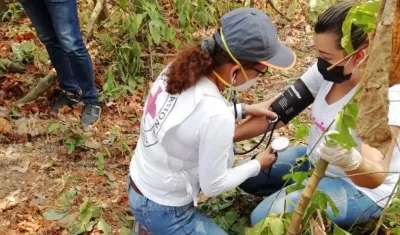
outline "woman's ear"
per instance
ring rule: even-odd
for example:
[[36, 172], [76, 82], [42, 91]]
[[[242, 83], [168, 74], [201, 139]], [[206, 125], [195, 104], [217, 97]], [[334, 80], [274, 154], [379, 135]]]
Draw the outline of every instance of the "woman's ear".
[[355, 64], [358, 65], [366, 58], [367, 53], [367, 49], [363, 49], [356, 53], [355, 58]]
[[230, 79], [234, 78], [237, 79], [236, 76], [237, 76], [239, 71], [240, 71], [240, 66], [236, 64], [235, 65], [231, 67], [230, 74]]

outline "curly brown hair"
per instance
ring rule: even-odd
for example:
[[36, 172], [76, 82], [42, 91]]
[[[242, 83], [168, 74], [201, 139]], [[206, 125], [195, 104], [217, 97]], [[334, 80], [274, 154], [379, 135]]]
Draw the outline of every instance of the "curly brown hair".
[[[168, 69], [167, 76], [168, 77], [166, 89], [168, 93], [173, 94], [181, 93], [183, 91], [195, 85], [202, 76], [210, 74], [213, 70], [227, 63], [234, 63], [229, 54], [225, 51], [217, 44], [215, 44], [215, 48], [212, 54], [202, 50], [200, 44], [193, 44], [181, 51], [170, 65]], [[244, 68], [256, 65], [257, 63], [238, 60]]]

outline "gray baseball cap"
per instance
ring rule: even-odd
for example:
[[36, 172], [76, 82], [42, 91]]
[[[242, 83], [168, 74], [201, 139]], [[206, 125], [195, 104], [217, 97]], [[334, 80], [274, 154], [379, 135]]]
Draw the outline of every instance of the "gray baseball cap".
[[278, 36], [275, 26], [269, 17], [262, 11], [255, 8], [244, 7], [240, 8], [237, 8], [227, 13], [220, 18], [221, 27], [215, 31], [214, 37], [217, 44], [226, 51], [227, 51], [222, 40], [221, 30], [227, 45], [230, 51], [236, 59], [252, 62], [257, 62], [270, 67], [281, 70], [287, 70], [293, 67], [296, 61], [296, 56], [293, 51], [280, 42]]

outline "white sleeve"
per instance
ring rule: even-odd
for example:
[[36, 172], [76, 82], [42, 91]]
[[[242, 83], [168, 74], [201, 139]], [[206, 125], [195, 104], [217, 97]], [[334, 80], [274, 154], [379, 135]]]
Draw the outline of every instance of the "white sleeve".
[[388, 99], [389, 97], [389, 112], [388, 114], [389, 122], [388, 124], [392, 126], [400, 126], [400, 85], [395, 85], [389, 88], [389, 90]]
[[230, 115], [219, 115], [207, 119], [200, 131], [199, 160], [199, 180], [201, 189], [205, 196], [210, 197], [218, 195], [236, 187], [250, 177], [255, 176], [258, 174], [261, 168], [260, 163], [256, 160], [252, 160], [234, 168], [228, 168], [228, 160], [233, 157], [234, 118]]
[[[235, 120], [238, 121], [242, 120], [243, 113], [242, 106], [239, 102], [237, 105], [236, 103], [237, 118], [236, 116]], [[235, 107], [233, 104], [229, 106], [229, 108], [231, 111], [233, 115], [234, 118], [235, 116], [235, 112], [234, 107]]]
[[303, 81], [311, 93], [315, 96], [318, 92], [324, 79], [320, 72], [318, 70], [317, 66], [317, 62], [310, 67], [308, 69], [301, 77], [300, 79]]

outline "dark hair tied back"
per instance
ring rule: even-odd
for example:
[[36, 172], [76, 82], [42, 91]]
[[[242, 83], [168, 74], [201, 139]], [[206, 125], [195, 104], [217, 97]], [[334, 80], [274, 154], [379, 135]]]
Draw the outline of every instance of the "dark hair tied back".
[[202, 51], [206, 52], [211, 55], [214, 54], [215, 50], [215, 47], [216, 43], [214, 39], [212, 38], [207, 38], [202, 41], [201, 46]]
[[[193, 44], [181, 51], [170, 65], [167, 72], [167, 84], [166, 89], [169, 94], [176, 94], [182, 92], [193, 86], [202, 78], [209, 75], [213, 70], [218, 68], [227, 63], [235, 63], [226, 51], [212, 38], [207, 38], [202, 41], [201, 44]], [[240, 64], [244, 67], [253, 67], [258, 63], [239, 60]]]
[[[351, 1], [345, 1], [337, 4], [327, 9], [319, 18], [315, 26], [315, 34], [326, 33], [332, 33], [336, 36], [337, 48], [344, 49], [341, 45], [341, 40], [343, 36], [342, 26], [351, 8], [359, 3]], [[360, 28], [353, 24], [352, 23], [351, 32], [351, 39], [352, 45], [355, 50], [359, 48], [362, 45], [368, 42], [368, 35]]]

